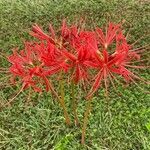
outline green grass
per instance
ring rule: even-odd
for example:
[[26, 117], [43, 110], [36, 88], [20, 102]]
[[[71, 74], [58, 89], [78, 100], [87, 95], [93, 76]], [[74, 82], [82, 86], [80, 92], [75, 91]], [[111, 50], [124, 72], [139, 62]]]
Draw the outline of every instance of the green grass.
[[[92, 113], [90, 117], [87, 133], [87, 138], [85, 147], [80, 145], [81, 131], [79, 127], [72, 127], [68, 128], [64, 123], [64, 119], [61, 110], [57, 104], [53, 102], [51, 95], [44, 93], [39, 98], [37, 94], [32, 94], [32, 101], [30, 105], [25, 106], [26, 97], [27, 93], [25, 92], [19, 95], [16, 99], [12, 107], [2, 109], [0, 113], [0, 149], [5, 150], [48, 150], [52, 149], [57, 150], [109, 150], [150, 150], [150, 95], [146, 94], [134, 85], [131, 85], [127, 88], [123, 88], [118, 85], [118, 89], [124, 93], [124, 97], [119, 97], [112, 89], [110, 94], [109, 103], [107, 103], [103, 95], [103, 91], [99, 91], [98, 95], [94, 97]], [[17, 46], [22, 47], [24, 39], [29, 40], [32, 38], [27, 34], [33, 23], [37, 23], [42, 26], [47, 30], [49, 22], [51, 22], [57, 27], [59, 26], [63, 18], [68, 18], [69, 23], [75, 20], [73, 18], [84, 17], [87, 19], [87, 28], [93, 28], [94, 24], [103, 25], [108, 19], [115, 22], [119, 22], [124, 19], [126, 20], [125, 29], [126, 33], [131, 25], [132, 29], [129, 43], [132, 42], [142, 36], [146, 37], [136, 45], [145, 45], [150, 42], [150, 38], [148, 37], [150, 20], [150, 4], [148, 1], [132, 0], [113, 0], [109, 2], [104, 0], [45, 0], [0, 0], [0, 25], [1, 29], [0, 34], [0, 51], [9, 54], [12, 48]], [[0, 88], [0, 98], [1, 102], [4, 102], [17, 91], [18, 87], [14, 89], [9, 87]], [[82, 121], [84, 109], [84, 99], [80, 99], [80, 102], [78, 110], [80, 120]], [[150, 77], [149, 70], [145, 70], [139, 73], [148, 80]], [[0, 67], [7, 67], [8, 63], [0, 57]], [[66, 101], [69, 106], [69, 94], [66, 90]], [[140, 83], [141, 87], [148, 89], [148, 86]], [[1, 74], [0, 83], [5, 76], [6, 75]], [[79, 92], [79, 96], [83, 95]]]

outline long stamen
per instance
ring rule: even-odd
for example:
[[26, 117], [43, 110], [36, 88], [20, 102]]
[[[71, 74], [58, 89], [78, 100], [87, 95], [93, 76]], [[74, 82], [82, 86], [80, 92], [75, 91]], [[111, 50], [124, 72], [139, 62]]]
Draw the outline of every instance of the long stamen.
[[140, 85], [136, 83], [138, 82], [134, 82], [136, 81], [132, 78], [129, 79], [141, 90], [145, 93], [150, 94], [150, 92], [149, 91], [145, 91], [145, 89], [140, 86], [138, 86]]
[[134, 64], [132, 63], [136, 64], [134, 63], [139, 63], [150, 60], [148, 59], [143, 59], [141, 60], [129, 62], [126, 62], [126, 64]]
[[5, 106], [9, 106], [16, 98], [23, 90], [25, 86], [26, 85], [22, 86], [22, 87], [16, 95], [5, 104], [3, 105]]
[[130, 65], [126, 65], [124, 66], [132, 68], [141, 69], [150, 68], [150, 66], [136, 66]]
[[144, 38], [145, 38], [145, 36], [141, 36], [140, 38], [135, 41], [135, 42], [130, 45], [133, 46], [137, 43]]
[[150, 46], [150, 44], [147, 44], [147, 45], [133, 49], [129, 50], [132, 51], [137, 51], [143, 49], [144, 49], [149, 46]]

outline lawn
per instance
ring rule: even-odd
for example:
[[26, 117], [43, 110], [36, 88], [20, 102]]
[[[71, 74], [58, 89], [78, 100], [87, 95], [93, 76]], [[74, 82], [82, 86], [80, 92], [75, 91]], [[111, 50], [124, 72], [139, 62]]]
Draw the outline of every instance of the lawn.
[[[119, 96], [113, 89], [110, 89], [109, 97], [109, 101], [106, 101], [103, 89], [100, 89], [93, 99], [92, 110], [89, 121], [86, 137], [86, 143], [83, 147], [80, 143], [81, 135], [81, 129], [78, 127], [65, 127], [63, 113], [59, 106], [52, 98], [50, 93], [39, 95], [35, 93], [31, 95], [32, 101], [26, 104], [28, 92], [21, 93], [16, 99], [12, 106], [3, 108], [0, 111], [0, 149], [5, 150], [88, 150], [150, 150], [150, 95], [143, 91], [149, 90], [149, 86], [140, 82], [139, 84], [144, 90], [140, 89], [137, 85], [131, 84], [128, 86], [124, 86], [118, 85], [118, 90], [123, 93], [123, 96]], [[46, 30], [47, 30], [50, 21], [56, 28], [60, 26], [62, 18], [67, 18], [68, 22], [72, 22], [77, 18], [81, 17], [86, 18], [86, 28], [93, 28], [95, 24], [102, 26], [109, 20], [118, 23], [125, 19], [124, 29], [125, 27], [125, 34], [131, 27], [129, 42], [132, 43], [143, 36], [142, 40], [136, 43], [136, 47], [149, 44], [150, 40], [150, 2], [142, 0], [112, 0], [108, 1], [104, 0], [24, 0], [0, 0], [0, 53], [10, 54], [12, 49], [15, 47], [23, 48], [23, 40], [31, 40], [32, 38], [28, 33], [31, 28], [33, 23], [37, 23]], [[10, 81], [5, 74], [1, 73], [0, 76], [0, 104], [6, 102], [19, 88], [19, 86], [13, 87], [4, 84]], [[84, 98], [80, 99], [81, 93], [79, 93], [79, 103], [78, 112], [81, 123], [82, 122], [85, 105]], [[147, 69], [139, 71], [140, 75], [148, 81], [150, 78], [150, 70]], [[5, 58], [0, 57], [0, 67], [8, 67], [9, 65]], [[68, 106], [70, 105], [69, 100], [69, 93], [66, 89], [66, 96], [65, 98]], [[150, 59], [150, 55], [147, 51], [143, 58]], [[147, 61], [148, 66], [150, 61]]]

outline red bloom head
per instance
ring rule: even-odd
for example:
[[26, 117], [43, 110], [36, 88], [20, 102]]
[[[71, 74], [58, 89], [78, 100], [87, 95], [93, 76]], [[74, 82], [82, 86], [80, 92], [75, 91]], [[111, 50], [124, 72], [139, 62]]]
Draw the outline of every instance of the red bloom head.
[[115, 25], [112, 23], [110, 23], [107, 29], [105, 35], [102, 30], [103, 29], [97, 28], [97, 30], [96, 30], [99, 42], [99, 49], [95, 54], [95, 60], [97, 63], [98, 74], [94, 77], [95, 81], [87, 97], [91, 97], [98, 88], [99, 88], [103, 81], [104, 81], [104, 83], [106, 91], [107, 93], [108, 87], [108, 82], [111, 82], [114, 86], [113, 80], [117, 79], [116, 78], [116, 75], [122, 76], [125, 80], [126, 82], [133, 81], [134, 78], [139, 79], [139, 77], [134, 74], [128, 69], [129, 67], [140, 68], [140, 66], [136, 66], [128, 65], [131, 61], [136, 59], [140, 59], [140, 55], [133, 51], [132, 50], [132, 46], [128, 44], [125, 36], [124, 36], [120, 25]]
[[132, 45], [128, 44], [126, 39], [121, 28], [121, 24], [117, 24], [109, 23], [108, 27], [107, 27], [105, 32], [100, 28], [96, 28], [96, 31], [88, 31], [77, 25], [68, 26], [64, 20], [61, 29], [56, 33], [51, 24], [49, 27], [49, 35], [43, 32], [42, 30], [38, 25], [34, 25], [32, 30], [31, 35], [39, 39], [39, 42], [30, 43], [28, 42], [25, 43], [25, 49], [19, 52], [15, 51], [8, 59], [12, 64], [9, 71], [13, 74], [14, 78], [20, 78], [23, 83], [24, 87], [32, 86], [36, 90], [40, 91], [42, 89], [38, 88], [39, 84], [43, 85], [43, 80], [48, 91], [49, 87], [48, 82], [48, 77], [61, 71], [65, 71], [69, 74], [70, 72], [70, 79], [77, 83], [81, 80], [89, 80], [88, 73], [91, 68], [96, 70], [98, 72], [94, 78], [94, 83], [89, 93], [88, 92], [88, 97], [92, 96], [97, 89], [101, 86], [103, 81], [107, 91], [108, 86], [108, 82], [113, 82], [117, 75], [123, 77], [126, 82], [133, 81], [134, 78], [139, 79], [139, 77], [132, 73], [129, 69], [130, 67], [135, 68], [142, 68], [142, 66], [136, 66], [130, 65], [132, 60], [140, 60], [140, 54], [133, 50]]
[[[56, 54], [53, 54], [53, 47], [50, 47], [46, 46], [42, 43], [38, 44], [39, 43], [32, 43], [26, 42], [25, 45], [25, 49], [20, 51], [14, 50], [12, 55], [9, 56], [8, 59], [11, 64], [10, 71], [13, 75], [13, 81], [15, 81], [17, 79], [19, 79], [21, 83], [22, 82], [24, 88], [30, 87], [30, 86], [36, 91], [41, 92], [42, 90], [43, 83], [45, 83], [46, 87], [46, 90], [49, 90], [49, 86], [47, 80], [47, 74], [51, 74], [55, 73], [54, 70], [55, 69], [56, 71], [56, 67], [57, 61], [55, 61]], [[48, 62], [50, 61], [46, 59], [48, 55], [51, 62], [51, 63]]]

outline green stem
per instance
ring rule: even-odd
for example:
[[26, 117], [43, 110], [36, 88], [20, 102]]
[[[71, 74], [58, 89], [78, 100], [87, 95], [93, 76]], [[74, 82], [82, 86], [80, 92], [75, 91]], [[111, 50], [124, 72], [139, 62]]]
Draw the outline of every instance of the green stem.
[[60, 84], [61, 88], [60, 90], [61, 94], [61, 98], [55, 90], [51, 82], [49, 82], [51, 81], [46, 79], [48, 78], [45, 78], [46, 82], [47, 82], [52, 93], [55, 95], [59, 102], [63, 110], [65, 119], [67, 125], [70, 125], [71, 124], [69, 116], [67, 112], [67, 109], [65, 105], [64, 96], [64, 84], [62, 80], [60, 80]]
[[77, 126], [79, 124], [77, 112], [77, 102], [75, 96], [75, 85], [72, 80], [71, 86], [71, 90], [72, 102], [72, 106], [74, 117], [75, 125]]
[[90, 98], [87, 102], [86, 106], [86, 110], [84, 114], [84, 118], [83, 122], [82, 133], [81, 144], [84, 145], [85, 144], [85, 140], [86, 130], [88, 122], [88, 117], [90, 113], [91, 109], [91, 104], [92, 98]]
[[[67, 125], [70, 125], [71, 123], [69, 115], [67, 111], [67, 109], [65, 103], [64, 96], [65, 98], [64, 88], [64, 84], [63, 79], [60, 79], [60, 89], [61, 97], [59, 99], [60, 104], [63, 109], [64, 113], [65, 120]], [[62, 75], [62, 74], [61, 73], [61, 75]]]

